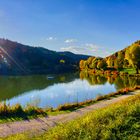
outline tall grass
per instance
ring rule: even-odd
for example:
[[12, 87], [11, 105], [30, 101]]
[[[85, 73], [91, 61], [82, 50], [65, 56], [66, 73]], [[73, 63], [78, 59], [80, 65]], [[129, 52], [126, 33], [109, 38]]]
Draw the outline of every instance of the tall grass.
[[114, 92], [104, 95], [100, 95], [95, 98], [96, 99], [91, 99], [81, 102], [77, 103], [79, 102], [72, 103], [68, 103], [61, 105], [60, 104], [56, 110], [61, 111], [70, 110], [74, 110], [79, 108], [82, 107], [93, 104], [99, 101], [110, 99], [110, 98], [118, 96], [127, 94], [138, 89], [140, 89], [140, 86], [136, 86], [132, 88], [125, 88], [120, 90], [116, 92]]
[[10, 119], [12, 120], [27, 119], [31, 117], [37, 117], [39, 115], [43, 115], [41, 116], [47, 115], [46, 111], [42, 109], [32, 106], [28, 106], [25, 108], [24, 108], [19, 104], [13, 105], [15, 106], [6, 105], [6, 103], [1, 103], [0, 106], [0, 122], [6, 121]]

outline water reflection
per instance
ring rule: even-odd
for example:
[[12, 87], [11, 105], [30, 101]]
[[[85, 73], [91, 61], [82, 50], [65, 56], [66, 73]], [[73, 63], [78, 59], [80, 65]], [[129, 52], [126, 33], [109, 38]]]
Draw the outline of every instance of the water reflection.
[[54, 78], [48, 78], [48, 75], [47, 75], [38, 76], [6, 77], [0, 77], [0, 99], [1, 101], [5, 101], [11, 105], [18, 103], [22, 104], [24, 106], [28, 104], [30, 104], [38, 106], [43, 108], [48, 106], [57, 107], [58, 105], [66, 103], [79, 102], [94, 98], [100, 94], [108, 94], [108, 93], [117, 91], [119, 89], [127, 87], [133, 87], [137, 85], [140, 85], [140, 78], [123, 76], [117, 77], [119, 76], [112, 76], [94, 75], [90, 75], [86, 73], [82, 72], [80, 74], [70, 73], [72, 74], [54, 75], [49, 75], [50, 76]]
[[80, 79], [83, 79], [81, 80], [86, 79], [88, 81], [90, 85], [95, 85], [104, 84], [108, 82], [108, 83], [112, 85], [113, 83], [116, 89], [117, 90], [128, 87], [135, 87], [136, 85], [140, 85], [140, 78], [138, 77], [132, 77], [125, 75], [120, 76], [114, 75], [109, 76], [105, 75], [107, 76], [103, 75], [93, 75], [83, 72], [81, 72], [80, 75]]
[[69, 74], [57, 75], [50, 75], [54, 77], [52, 79], [48, 79], [48, 75], [44, 75], [22, 76], [1, 76], [0, 79], [0, 101], [12, 98], [15, 96], [21, 95], [22, 93], [29, 92], [33, 90], [41, 90], [46, 88], [52, 85], [57, 83], [61, 83], [65, 82], [65, 83], [73, 81], [74, 79], [79, 77], [78, 74], [74, 73], [73, 74]]
[[[43, 108], [51, 106], [52, 107], [56, 107], [61, 104], [76, 102], [79, 102], [94, 98], [100, 94], [108, 94], [108, 92], [116, 91], [114, 85], [111, 86], [111, 85], [107, 83], [104, 85], [98, 85], [94, 86], [90, 85], [89, 84], [86, 80], [75, 79], [74, 81], [67, 83], [63, 83], [55, 84], [46, 88], [42, 90], [34, 90], [30, 92], [27, 92], [21, 95], [22, 96], [15, 97], [8, 101], [7, 99], [7, 103], [8, 102], [12, 105], [19, 102], [24, 106], [25, 105], [28, 103], [31, 103], [40, 107], [44, 107]], [[41, 102], [35, 103], [37, 99]]]

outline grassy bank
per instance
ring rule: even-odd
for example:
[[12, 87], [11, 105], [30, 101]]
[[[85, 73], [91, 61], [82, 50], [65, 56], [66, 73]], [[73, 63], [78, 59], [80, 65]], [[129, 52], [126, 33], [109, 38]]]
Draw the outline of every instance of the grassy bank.
[[108, 139], [112, 140], [113, 139], [125, 139], [129, 140], [136, 139], [140, 138], [140, 95], [136, 95], [138, 96], [135, 96], [110, 106], [105, 108], [106, 109], [102, 109], [92, 112], [85, 116], [79, 119], [63, 125], [60, 125], [51, 130], [40, 138], [42, 139], [46, 139], [50, 140], [55, 139], [59, 139], [63, 140], [68, 139], [74, 140], [79, 139], [87, 139], [91, 140], [96, 139]]
[[63, 105], [57, 106], [59, 107], [55, 110], [60, 111], [70, 110], [72, 111], [82, 107], [90, 105], [95, 103], [99, 101], [110, 99], [114, 97], [115, 97], [127, 94], [130, 92], [134, 91], [138, 89], [140, 89], [140, 86], [136, 86], [133, 88], [125, 88], [120, 90], [116, 92], [114, 92], [104, 95], [100, 95], [95, 98], [96, 99], [87, 100], [83, 102], [75, 103], [68, 104], [68, 103]]
[[34, 118], [40, 116], [46, 116], [47, 114], [46, 110], [43, 110], [43, 109], [32, 106], [28, 106], [25, 108], [24, 108], [19, 104], [17, 104], [13, 106], [7, 105], [4, 103], [2, 104], [0, 104], [0, 123], [6, 122], [9, 121], [14, 121], [18, 120], [29, 119]]
[[69, 103], [63, 105], [57, 106], [59, 107], [55, 109], [53, 108], [49, 108], [43, 109], [36, 107], [32, 106], [28, 106], [25, 108], [24, 108], [19, 104], [12, 106], [4, 104], [0, 104], [0, 123], [4, 123], [5, 122], [21, 120], [30, 119], [34, 118], [41, 117], [49, 115], [54, 115], [68, 113], [83, 107], [96, 103], [99, 101], [110, 99], [115, 97], [127, 94], [130, 92], [134, 91], [138, 89], [140, 89], [140, 86], [137, 86], [133, 88], [127, 88], [120, 90], [116, 92], [110, 93], [111, 94], [97, 96], [95, 99], [87, 100], [83, 102]]
[[[81, 140], [92, 140], [96, 139], [111, 140], [124, 140], [136, 140], [140, 138], [140, 94], [128, 98], [124, 100], [99, 110], [93, 111], [82, 117], [70, 122], [65, 124], [61, 124], [51, 129], [51, 130], [40, 136], [32, 139], [50, 140]], [[27, 134], [18, 134], [5, 139], [11, 140], [12, 139], [16, 140], [19, 139], [24, 140], [31, 139]]]

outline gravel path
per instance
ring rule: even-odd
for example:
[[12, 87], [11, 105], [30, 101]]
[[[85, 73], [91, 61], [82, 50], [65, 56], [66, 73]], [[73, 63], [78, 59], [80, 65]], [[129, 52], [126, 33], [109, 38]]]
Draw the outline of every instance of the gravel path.
[[138, 90], [129, 94], [120, 96], [116, 98], [111, 98], [113, 99], [101, 101], [95, 104], [79, 109], [70, 113], [57, 115], [55, 116], [50, 116], [39, 118], [28, 120], [18, 121], [14, 122], [10, 122], [2, 124], [0, 124], [0, 138], [5, 137], [10, 135], [24, 132], [28, 132], [30, 131], [34, 134], [46, 131], [51, 127], [55, 126], [56, 124], [61, 123], [67, 122], [74, 119], [79, 117], [89, 112], [90, 111], [99, 109], [107, 106], [113, 103], [115, 103], [128, 97], [133, 96], [136, 94], [140, 93], [140, 90]]

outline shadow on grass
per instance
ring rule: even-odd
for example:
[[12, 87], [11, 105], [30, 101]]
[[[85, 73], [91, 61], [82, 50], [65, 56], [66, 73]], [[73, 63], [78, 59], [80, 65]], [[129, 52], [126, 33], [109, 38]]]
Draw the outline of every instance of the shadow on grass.
[[4, 103], [5, 104], [1, 104], [0, 107], [0, 122], [14, 121], [17, 120], [15, 121], [20, 120], [28, 120], [32, 118], [37, 118], [39, 116], [43, 116], [41, 117], [47, 116], [47, 112], [44, 110], [40, 108], [29, 106], [27, 108], [23, 109], [21, 105], [18, 104], [14, 106], [11, 106], [7, 105]]

